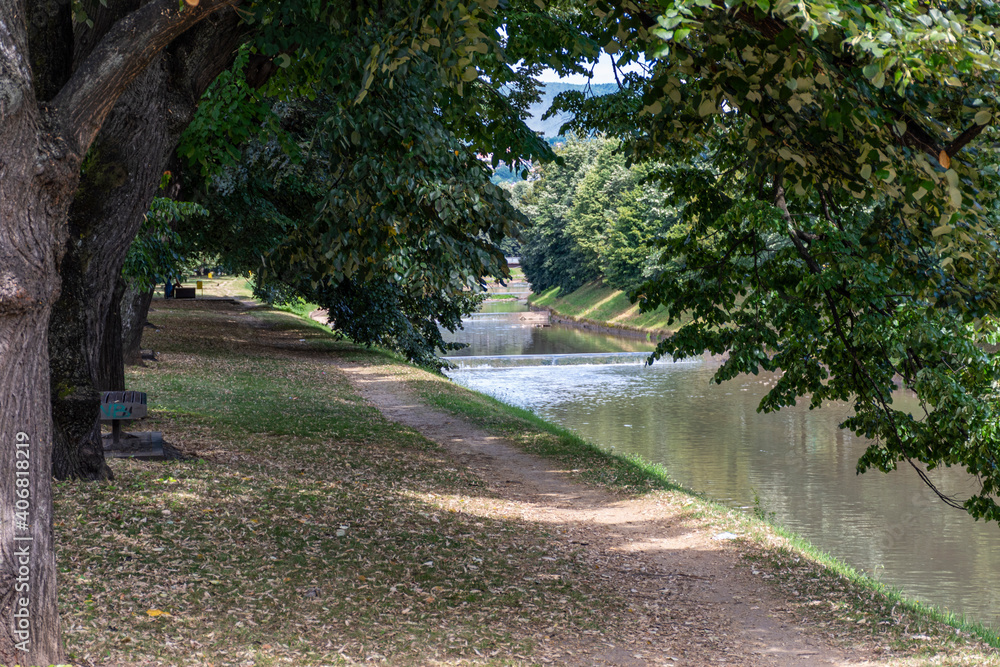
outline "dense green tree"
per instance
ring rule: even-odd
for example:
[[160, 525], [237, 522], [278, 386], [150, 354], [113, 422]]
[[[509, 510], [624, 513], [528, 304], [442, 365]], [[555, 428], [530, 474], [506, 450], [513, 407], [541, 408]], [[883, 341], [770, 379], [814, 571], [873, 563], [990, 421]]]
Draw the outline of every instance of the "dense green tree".
[[[465, 76], [461, 102], [455, 98], [456, 86], [440, 75], [441, 64], [421, 51], [412, 54], [390, 75], [366, 81], [365, 67], [351, 54], [377, 51], [386, 30], [398, 17], [388, 15], [355, 27], [332, 70], [336, 80], [314, 82], [311, 97], [285, 101], [262, 113], [241, 76], [227, 76], [211, 88], [180, 150], [202, 166], [209, 177], [209, 196], [203, 203], [213, 211], [213, 225], [185, 230], [194, 248], [218, 253], [230, 267], [254, 273], [260, 295], [307, 299], [328, 308], [336, 328], [361, 342], [386, 345], [424, 363], [438, 363], [432, 351], [443, 346], [437, 324], [454, 329], [477, 302], [470, 297], [483, 290], [483, 277], [508, 275], [497, 241], [513, 235], [523, 218], [509, 203], [503, 191], [490, 182], [491, 170], [481, 155], [502, 155], [514, 164], [553, 156], [548, 145], [528, 130], [520, 118], [537, 85], [527, 70], [514, 71], [484, 48], [479, 66], [490, 75], [480, 80]], [[233, 107], [248, 109], [284, 139], [251, 138], [251, 132], [212, 149], [216, 119]]]
[[[366, 132], [364, 136], [382, 138], [379, 142], [347, 151], [327, 133], [324, 119], [329, 100], [322, 96], [313, 101], [280, 104], [281, 124], [295, 142], [308, 142], [309, 151], [289, 161], [286, 150], [276, 142], [247, 141], [240, 162], [215, 174], [202, 202], [213, 211], [211, 226], [190, 218], [180, 229], [188, 251], [215, 254], [229, 270], [254, 274], [257, 295], [270, 301], [308, 300], [328, 309], [334, 327], [361, 343], [383, 345], [424, 364], [438, 364], [433, 350], [445, 347], [437, 326], [458, 327], [462, 315], [475, 310], [482, 277], [489, 273], [503, 275], [503, 254], [489, 238], [506, 234], [519, 216], [489, 179], [489, 169], [469, 150], [434, 124], [419, 129], [419, 122], [400, 128], [402, 135]], [[349, 192], [351, 209], [335, 208], [329, 201], [340, 192]], [[376, 177], [356, 164], [371, 155], [382, 171]], [[382, 94], [376, 85], [363, 112], [367, 119]], [[400, 85], [393, 85], [395, 103], [384, 107], [397, 117]], [[311, 239], [314, 234], [337, 234], [338, 238], [318, 243]], [[434, 146], [435, 137], [448, 143], [446, 147]], [[399, 174], [410, 180], [401, 188]], [[412, 151], [410, 144], [422, 146], [422, 152]], [[426, 118], [416, 113], [402, 117]]]
[[593, 163], [588, 167], [572, 193], [572, 206], [565, 219], [566, 230], [573, 243], [586, 271], [597, 276], [602, 273], [602, 259], [609, 243], [608, 234], [610, 226], [610, 218], [614, 215], [617, 202], [624, 188], [628, 187], [629, 174], [622, 157], [614, 154], [616, 142], [593, 139], [598, 143], [599, 149]]
[[518, 204], [532, 222], [522, 254], [526, 275], [537, 292], [556, 285], [570, 292], [589, 280], [602, 279], [608, 284], [619, 289], [631, 288], [656, 265], [656, 240], [677, 221], [664, 202], [665, 194], [656, 181], [652, 164], [644, 163], [629, 165], [618, 141], [596, 137], [585, 141], [572, 140], [559, 152], [564, 163], [545, 166], [539, 180], [530, 184], [530, 193], [514, 189]]
[[664, 194], [660, 189], [646, 184], [634, 185], [622, 193], [615, 204], [607, 234], [607, 243], [602, 256], [602, 273], [607, 284], [620, 289], [633, 289], [646, 276], [655, 272], [659, 265], [660, 252], [657, 248], [659, 240], [670, 231], [677, 220], [674, 210], [664, 204]]
[[560, 162], [542, 166], [541, 177], [521, 198], [519, 207], [531, 221], [531, 227], [525, 234], [525, 242], [522, 247], [521, 262], [526, 277], [535, 291], [541, 291], [557, 286], [567, 291], [574, 290], [586, 282], [598, 278], [597, 271], [588, 266], [569, 233], [568, 224], [577, 188], [596, 158], [599, 147], [597, 143], [571, 138], [559, 152]]
[[606, 283], [619, 289], [632, 288], [647, 269], [654, 266], [654, 240], [675, 222], [675, 218], [665, 214], [663, 203], [664, 193], [650, 177], [655, 167], [650, 162], [629, 165], [618, 141], [595, 139], [601, 146], [594, 163], [577, 187], [575, 194], [575, 203], [568, 219], [569, 232], [590, 270], [601, 275]]
[[[968, 498], [941, 497], [978, 518], [999, 520], [997, 356], [987, 351], [997, 340], [996, 164], [992, 127], [997, 109], [995, 89], [1000, 60], [993, 45], [998, 9], [991, 3], [734, 2], [597, 3], [607, 23], [598, 39], [627, 62], [644, 55], [648, 75], [630, 77], [618, 95], [589, 99], [567, 93], [560, 104], [575, 113], [579, 131], [599, 128], [621, 136], [635, 158], [672, 160], [689, 233], [673, 239], [666, 248], [673, 267], [641, 287], [638, 296], [644, 308], [665, 307], [675, 318], [687, 313], [694, 319], [658, 348], [657, 355], [687, 356], [708, 350], [728, 356], [715, 377], [720, 381], [762, 369], [781, 371], [780, 379], [759, 406], [772, 411], [806, 396], [815, 407], [828, 400], [851, 400], [855, 413], [844, 425], [872, 441], [857, 465], [860, 472], [909, 464], [930, 484], [926, 471], [940, 465], [962, 465], [982, 486]], [[922, 406], [917, 415], [895, 408], [892, 393], [902, 386], [914, 391]], [[702, 165], [684, 168], [685, 157], [699, 157]]]

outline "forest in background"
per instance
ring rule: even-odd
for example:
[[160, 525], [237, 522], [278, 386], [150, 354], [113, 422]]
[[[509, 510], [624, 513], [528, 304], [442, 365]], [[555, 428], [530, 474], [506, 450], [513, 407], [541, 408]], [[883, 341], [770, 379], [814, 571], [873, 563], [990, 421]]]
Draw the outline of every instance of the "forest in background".
[[505, 185], [515, 205], [531, 221], [520, 247], [521, 263], [527, 279], [537, 294], [556, 286], [566, 294], [598, 278], [615, 289], [630, 290], [656, 273], [661, 263], [656, 241], [671, 234], [679, 221], [679, 209], [670, 202], [659, 182], [661, 171], [655, 162], [642, 162], [629, 165], [618, 140], [601, 137], [582, 139], [571, 136], [555, 150], [561, 160], [542, 165], [537, 179]]

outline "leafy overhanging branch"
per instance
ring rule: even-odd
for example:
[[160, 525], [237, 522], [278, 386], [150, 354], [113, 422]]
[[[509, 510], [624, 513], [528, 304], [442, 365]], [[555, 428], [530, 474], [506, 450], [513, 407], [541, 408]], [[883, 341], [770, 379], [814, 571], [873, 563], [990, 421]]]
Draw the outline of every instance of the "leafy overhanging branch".
[[[745, 371], [781, 370], [783, 374], [759, 407], [775, 410], [807, 394], [815, 407], [826, 400], [853, 400], [856, 414], [844, 424], [872, 440], [857, 468], [890, 470], [903, 461], [922, 471], [941, 465], [961, 465], [981, 481], [981, 491], [960, 504], [974, 516], [1000, 520], [1000, 474], [995, 455], [1000, 408], [994, 388], [999, 378], [996, 357], [983, 349], [995, 340], [998, 297], [996, 174], [991, 125], [998, 109], [995, 88], [1000, 65], [992, 44], [997, 8], [964, 1], [940, 7], [899, 2], [870, 6], [861, 3], [713, 2], [702, 0], [661, 3], [596, 3], [606, 15], [606, 31], [595, 39], [633, 59], [644, 53], [651, 76], [631, 78], [616, 99], [566, 99], [584, 132], [607, 121], [633, 156], [689, 161], [692, 153], [712, 166], [711, 188], [728, 191], [731, 203], [722, 211], [700, 211], [695, 201], [686, 203], [689, 234], [666, 242], [664, 260], [671, 268], [636, 292], [645, 309], [665, 304], [671, 314], [695, 317], [657, 352], [682, 356], [708, 350], [729, 355], [716, 377], [720, 381]], [[923, 413], [915, 416], [892, 406], [898, 383], [916, 392]]]

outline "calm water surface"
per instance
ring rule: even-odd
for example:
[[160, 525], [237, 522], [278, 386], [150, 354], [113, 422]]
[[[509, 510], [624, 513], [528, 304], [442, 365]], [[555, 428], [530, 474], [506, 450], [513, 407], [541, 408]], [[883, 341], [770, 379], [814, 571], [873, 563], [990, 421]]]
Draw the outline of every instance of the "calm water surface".
[[[849, 413], [844, 405], [809, 411], [805, 402], [775, 414], [758, 414], [755, 407], [775, 378], [761, 374], [714, 386], [710, 382], [715, 366], [707, 361], [659, 362], [648, 368], [638, 362], [611, 365], [586, 363], [585, 357], [578, 366], [529, 365], [503, 369], [485, 361], [484, 367], [451, 371], [453, 380], [534, 412], [598, 444], [664, 464], [676, 481], [735, 507], [751, 507], [758, 496], [763, 509], [819, 547], [919, 599], [1000, 627], [1000, 527], [974, 521], [962, 512], [946, 507], [922, 484], [912, 470], [855, 475], [855, 465], [867, 442], [836, 426]], [[625, 352], [651, 349], [648, 343], [593, 334], [563, 327], [537, 328], [483, 317], [468, 323], [455, 339], [474, 343], [467, 355], [504, 355]], [[960, 494], [972, 486], [966, 474], [956, 470], [933, 471], [932, 478], [947, 491]]]
[[545, 355], [591, 353], [647, 352], [654, 348], [653, 344], [644, 340], [590, 332], [579, 329], [554, 325], [544, 326], [524, 323], [519, 319], [521, 313], [527, 312], [527, 307], [520, 302], [506, 301], [485, 302], [481, 311], [465, 322], [464, 329], [453, 334], [444, 333], [445, 340], [467, 343], [469, 348], [449, 353], [447, 357], [457, 357], [491, 355]]

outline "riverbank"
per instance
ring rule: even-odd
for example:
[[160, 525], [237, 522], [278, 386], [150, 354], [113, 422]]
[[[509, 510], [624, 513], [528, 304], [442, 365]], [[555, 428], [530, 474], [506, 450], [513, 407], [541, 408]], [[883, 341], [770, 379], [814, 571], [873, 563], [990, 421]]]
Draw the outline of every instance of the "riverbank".
[[561, 288], [555, 287], [538, 294], [532, 294], [528, 299], [528, 306], [548, 311], [553, 321], [603, 333], [612, 333], [655, 341], [670, 335], [681, 326], [683, 322], [669, 323], [665, 312], [640, 313], [638, 305], [630, 303], [626, 293], [607, 286], [599, 281], [588, 283], [571, 293], [563, 294]]
[[369, 661], [386, 664], [661, 664], [682, 665], [927, 664], [1000, 665], [989, 646], [868, 584], [818, 563], [757, 517], [727, 510], [672, 487], [663, 471], [597, 450], [552, 426], [392, 358], [335, 340], [325, 328], [277, 311], [198, 301], [155, 304], [144, 346], [158, 350], [159, 361], [129, 371], [128, 385], [149, 392], [153, 416], [145, 423], [195, 460], [160, 463], [112, 461], [118, 479], [112, 484], [57, 484], [56, 522], [63, 622], [74, 663], [89, 665], [325, 665]]

